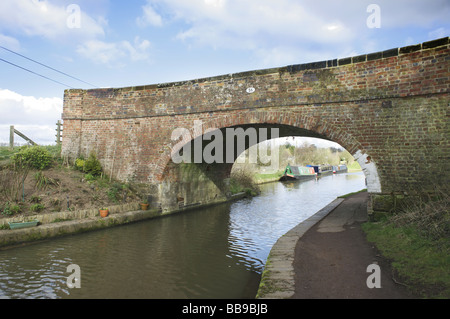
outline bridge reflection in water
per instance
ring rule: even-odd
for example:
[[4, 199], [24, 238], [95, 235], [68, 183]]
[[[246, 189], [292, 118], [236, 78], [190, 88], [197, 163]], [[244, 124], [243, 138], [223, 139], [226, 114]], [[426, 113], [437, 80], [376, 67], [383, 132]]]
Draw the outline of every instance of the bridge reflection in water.
[[[303, 182], [281, 183], [277, 182], [261, 185], [262, 193], [258, 197], [191, 211], [158, 219], [67, 237], [0, 252], [0, 298], [227, 298], [254, 298], [256, 293], [267, 256], [276, 240], [290, 229], [334, 200], [337, 196], [365, 188], [363, 173], [347, 173]], [[68, 289], [67, 284], [67, 267], [70, 263], [80, 265], [81, 288]]]

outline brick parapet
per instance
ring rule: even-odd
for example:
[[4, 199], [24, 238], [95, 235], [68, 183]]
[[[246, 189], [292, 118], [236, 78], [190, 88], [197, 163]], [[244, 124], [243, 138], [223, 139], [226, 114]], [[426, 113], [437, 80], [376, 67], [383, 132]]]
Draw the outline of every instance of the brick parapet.
[[[448, 91], [448, 63], [449, 37], [415, 45], [347, 58], [295, 65], [280, 68], [252, 71], [194, 80], [135, 87], [83, 90], [66, 90], [65, 95], [66, 102], [62, 119], [78, 119], [89, 120], [115, 118], [155, 117], [168, 115], [207, 112], [219, 110], [232, 110], [262, 107], [273, 107], [314, 104], [334, 103], [385, 98], [385, 99], [398, 98], [413, 95], [440, 94]], [[248, 94], [245, 90], [252, 86], [256, 93]], [[437, 73], [443, 74], [441, 78], [429, 77]]]

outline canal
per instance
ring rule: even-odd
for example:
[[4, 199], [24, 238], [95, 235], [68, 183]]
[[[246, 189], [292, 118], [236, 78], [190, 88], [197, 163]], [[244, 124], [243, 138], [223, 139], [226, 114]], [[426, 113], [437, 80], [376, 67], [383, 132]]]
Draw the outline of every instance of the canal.
[[[92, 298], [156, 298], [160, 299], [189, 298], [255, 298], [266, 259], [272, 247], [279, 237], [341, 195], [365, 188], [364, 175], [360, 172], [328, 176], [315, 180], [285, 183], [276, 182], [260, 185], [261, 195], [256, 197], [164, 217], [92, 232], [65, 237], [0, 251], [0, 298], [43, 298], [47, 299]], [[80, 288], [68, 288], [67, 279], [72, 273], [66, 270], [71, 263], [79, 266]]]

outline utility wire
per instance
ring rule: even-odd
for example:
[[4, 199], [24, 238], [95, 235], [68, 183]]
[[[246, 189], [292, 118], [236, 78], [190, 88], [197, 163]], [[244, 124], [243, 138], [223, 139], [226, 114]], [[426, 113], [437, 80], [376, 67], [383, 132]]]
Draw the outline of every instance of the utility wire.
[[45, 67], [59, 73], [76, 80], [97, 88], [98, 86], [89, 83], [77, 78], [58, 70], [39, 62], [25, 56], [9, 49], [2, 46], [0, 46], [0, 48], [10, 52], [19, 56], [33, 62]]
[[68, 87], [72, 89], [74, 89], [74, 88], [68, 85], [58, 81], [52, 79], [25, 68], [0, 58], [0, 61], [2, 61], [9, 64], [19, 68], [36, 75], [46, 79], [62, 85]]

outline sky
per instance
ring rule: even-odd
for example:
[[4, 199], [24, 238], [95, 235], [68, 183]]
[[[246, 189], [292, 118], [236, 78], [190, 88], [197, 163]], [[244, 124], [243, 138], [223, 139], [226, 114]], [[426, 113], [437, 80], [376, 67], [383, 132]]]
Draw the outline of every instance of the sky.
[[[13, 125], [37, 143], [46, 145], [55, 143], [56, 123], [62, 117], [64, 90], [72, 88], [125, 87], [189, 80], [206, 77], [352, 56], [420, 43], [450, 35], [450, 0], [442, 0], [202, 0], [0, 0], [0, 143], [9, 143], [9, 126]], [[16, 142], [25, 142], [16, 136]]]

